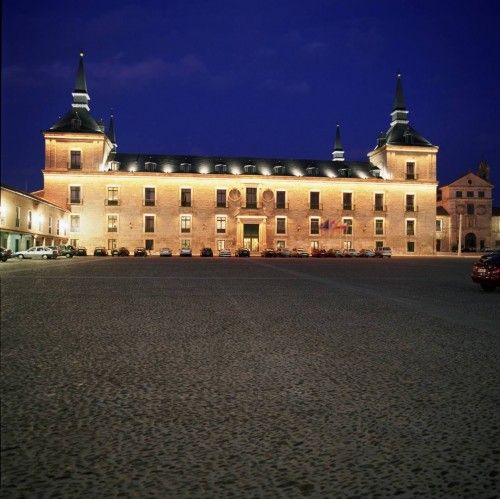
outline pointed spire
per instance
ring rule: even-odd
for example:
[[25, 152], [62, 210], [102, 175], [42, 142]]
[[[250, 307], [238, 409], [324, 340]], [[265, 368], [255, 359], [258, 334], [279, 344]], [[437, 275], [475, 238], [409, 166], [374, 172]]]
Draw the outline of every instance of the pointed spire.
[[107, 132], [106, 133], [106, 134], [113, 145], [113, 150], [116, 150], [117, 146], [115, 128], [114, 122], [114, 118], [113, 114], [111, 114]]
[[80, 53], [80, 58], [76, 78], [75, 84], [75, 88], [72, 94], [73, 99], [72, 108], [85, 108], [88, 112], [89, 108], [88, 102], [90, 99], [87, 88], [85, 73], [83, 61], [84, 54], [82, 50]]
[[336, 133], [335, 140], [334, 149], [332, 157], [333, 161], [344, 161], [344, 152], [341, 139], [340, 129], [340, 125], [338, 124], [337, 123], [336, 129]]
[[398, 123], [407, 124], [409, 123], [408, 118], [408, 111], [406, 108], [403, 91], [402, 84], [401, 75], [399, 71], [397, 76], [395, 96], [394, 101], [393, 110], [391, 114], [391, 126]]
[[479, 164], [477, 175], [484, 180], [488, 182], [490, 182], [490, 168], [486, 160], [483, 159]]

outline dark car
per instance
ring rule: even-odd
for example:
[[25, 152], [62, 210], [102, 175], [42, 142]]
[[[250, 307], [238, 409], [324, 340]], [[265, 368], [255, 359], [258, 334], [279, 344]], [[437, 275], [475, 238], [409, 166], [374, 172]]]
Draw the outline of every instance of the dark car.
[[94, 250], [94, 256], [108, 256], [108, 252], [106, 248], [102, 247], [96, 247]]
[[327, 256], [327, 251], [324, 249], [313, 249], [312, 252], [311, 256], [313, 257], [322, 258]]
[[130, 254], [129, 250], [125, 247], [119, 247], [121, 248], [116, 248], [112, 250], [111, 255], [114, 256], [129, 256]]
[[309, 253], [305, 250], [301, 248], [294, 248], [292, 252], [292, 257], [302, 258], [306, 258], [309, 257]]
[[494, 291], [497, 286], [500, 286], [500, 255], [497, 254], [482, 261], [478, 261], [473, 265], [471, 278], [475, 282], [479, 284], [483, 290], [489, 292]]
[[241, 257], [250, 257], [250, 250], [247, 248], [239, 248], [236, 252], [236, 256]]
[[494, 256], [496, 256], [500, 255], [500, 251], [494, 250], [490, 250], [485, 253], [480, 257], [480, 261], [483, 261], [488, 259]]
[[134, 256], [137, 257], [146, 257], [147, 255], [147, 250], [143, 247], [139, 247], [134, 249]]
[[76, 251], [75, 255], [78, 256], [87, 256], [87, 249], [84, 247], [80, 247], [76, 249]]
[[71, 245], [60, 245], [58, 248], [58, 252], [60, 256], [63, 256], [67, 258], [71, 258], [75, 255], [76, 251], [74, 247]]
[[205, 257], [213, 257], [213, 252], [211, 248], [205, 247], [206, 248], [202, 248], [200, 252], [200, 256]]
[[12, 251], [11, 250], [6, 248], [0, 247], [0, 259], [2, 262], [6, 262], [12, 255]]
[[262, 250], [261, 256], [264, 257], [276, 257], [277, 255], [274, 249], [270, 248], [268, 248], [263, 251]]

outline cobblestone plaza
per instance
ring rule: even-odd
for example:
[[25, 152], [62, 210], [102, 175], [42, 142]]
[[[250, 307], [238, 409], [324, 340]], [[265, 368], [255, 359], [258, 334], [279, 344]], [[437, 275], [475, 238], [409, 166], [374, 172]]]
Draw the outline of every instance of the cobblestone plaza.
[[485, 295], [469, 278], [472, 259], [447, 258], [337, 259], [161, 259], [157, 257], [112, 259], [87, 257], [52, 261], [10, 261], [0, 266], [2, 309], [2, 497], [393, 497], [493, 497], [498, 491], [499, 291]]

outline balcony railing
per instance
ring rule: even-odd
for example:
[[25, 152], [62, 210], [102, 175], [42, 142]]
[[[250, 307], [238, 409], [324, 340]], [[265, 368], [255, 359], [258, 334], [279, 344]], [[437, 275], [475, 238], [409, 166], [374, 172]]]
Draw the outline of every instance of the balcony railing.
[[118, 228], [116, 227], [108, 227], [107, 230], [107, 232], [117, 232]]
[[280, 210], [288, 210], [289, 208], [289, 203], [276, 203], [275, 208], [275, 209]]
[[387, 210], [387, 205], [375, 205], [373, 209], [376, 212], [386, 212]]
[[405, 211], [408, 212], [416, 212], [418, 211], [418, 207], [415, 205], [406, 205], [405, 207]]
[[218, 208], [227, 208], [228, 206], [227, 202], [215, 202], [215, 207]]
[[262, 207], [262, 203], [248, 203], [248, 202], [241, 208], [246, 209], [261, 209]]
[[146, 206], [155, 206], [156, 204], [156, 200], [152, 199], [154, 200], [149, 199], [145, 199], [144, 201], [143, 199], [143, 205]]
[[188, 208], [189, 208], [193, 207], [193, 203], [190, 201], [182, 201], [179, 203], [179, 207]]
[[406, 180], [417, 180], [417, 174], [413, 173], [406, 173]]
[[321, 203], [317, 203], [311, 204], [310, 202], [309, 207], [309, 209], [312, 210], [319, 210], [319, 211], [323, 210], [323, 204]]
[[105, 199], [104, 201], [105, 205], [110, 206], [118, 206], [120, 203], [118, 199]]
[[343, 204], [342, 209], [344, 211], [354, 211], [355, 209], [355, 205], [353, 204]]
[[79, 205], [83, 204], [83, 199], [81, 198], [68, 198], [67, 200], [67, 204], [74, 205]]

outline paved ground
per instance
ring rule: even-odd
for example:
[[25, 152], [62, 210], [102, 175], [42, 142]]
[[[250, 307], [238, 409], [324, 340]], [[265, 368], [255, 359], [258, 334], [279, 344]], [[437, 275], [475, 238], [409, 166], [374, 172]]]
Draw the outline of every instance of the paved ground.
[[2, 294], [2, 497], [304, 497], [492, 497], [498, 494], [499, 444], [499, 376], [500, 290], [487, 295], [469, 280], [470, 259], [394, 258], [390, 260], [172, 259], [119, 259], [90, 257], [70, 260], [0, 263]]

